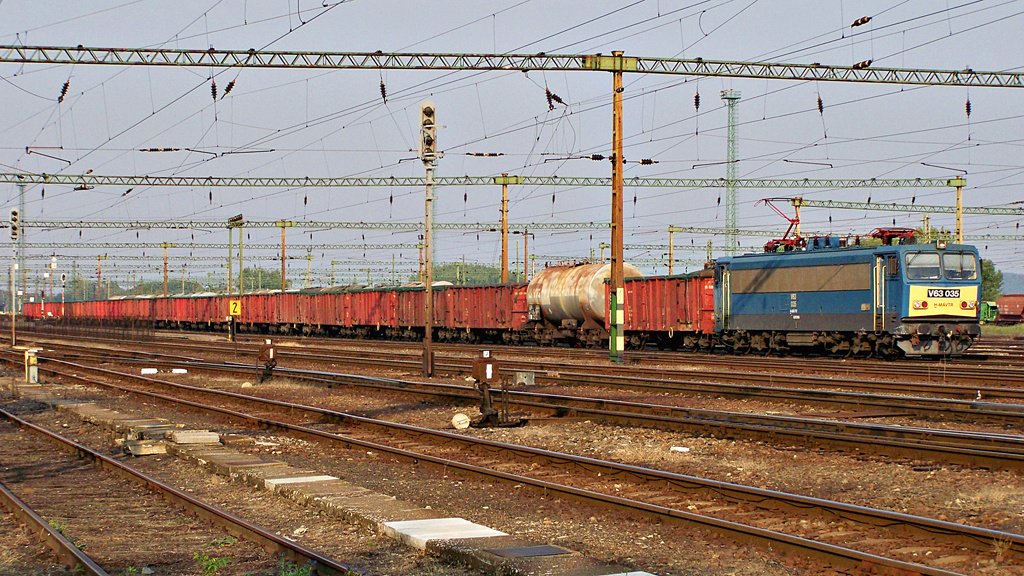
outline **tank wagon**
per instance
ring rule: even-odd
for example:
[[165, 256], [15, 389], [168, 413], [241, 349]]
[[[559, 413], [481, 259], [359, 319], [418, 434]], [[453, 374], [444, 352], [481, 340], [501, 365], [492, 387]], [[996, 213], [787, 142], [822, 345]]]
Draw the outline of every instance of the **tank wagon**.
[[[628, 347], [641, 348], [651, 343], [663, 349], [712, 350], [718, 347], [741, 353], [818, 353], [896, 356], [932, 356], [964, 353], [980, 332], [978, 255], [975, 247], [943, 243], [846, 247], [842, 238], [811, 238], [804, 248], [783, 252], [721, 258], [704, 270], [684, 275], [643, 277], [635, 267], [625, 265], [625, 336]], [[161, 329], [228, 330], [232, 301], [237, 301], [235, 321], [238, 331], [268, 334], [313, 334], [360, 338], [419, 339], [424, 335], [426, 289], [422, 286], [375, 288], [350, 286], [308, 290], [268, 291], [241, 295], [205, 294], [171, 297], [150, 297], [66, 303], [65, 314], [69, 320], [99, 323], [147, 322]], [[604, 346], [610, 334], [608, 264], [547, 267], [530, 282], [484, 286], [433, 286], [435, 337], [439, 341], [558, 344]], [[59, 316], [60, 303], [26, 304], [23, 313], [32, 319]]]

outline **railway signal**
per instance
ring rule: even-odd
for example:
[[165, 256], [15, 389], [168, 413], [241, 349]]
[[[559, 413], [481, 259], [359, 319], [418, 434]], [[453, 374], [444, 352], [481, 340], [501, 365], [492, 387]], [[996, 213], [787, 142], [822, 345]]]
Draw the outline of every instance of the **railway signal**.
[[434, 201], [433, 187], [434, 183], [434, 168], [439, 157], [436, 148], [436, 107], [432, 101], [425, 100], [419, 105], [420, 119], [419, 156], [425, 167], [425, 205], [424, 228], [424, 265], [426, 273], [425, 284], [425, 318], [422, 372], [424, 376], [432, 376], [434, 372], [434, 356], [432, 343], [433, 319], [433, 250], [432, 246]]
[[435, 106], [431, 100], [425, 100], [419, 105], [420, 115], [420, 134], [418, 151], [420, 159], [426, 164], [431, 164], [437, 159], [436, 148], [436, 127]]
[[19, 239], [20, 229], [20, 215], [18, 209], [11, 209], [9, 218], [10, 232], [11, 240], [16, 241]]

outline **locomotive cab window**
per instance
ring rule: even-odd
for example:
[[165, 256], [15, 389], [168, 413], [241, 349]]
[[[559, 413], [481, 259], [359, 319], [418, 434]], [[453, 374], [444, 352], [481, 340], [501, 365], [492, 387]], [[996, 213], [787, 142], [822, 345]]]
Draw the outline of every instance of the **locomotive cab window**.
[[886, 263], [886, 269], [888, 276], [893, 277], [897, 277], [899, 274], [899, 260], [897, 256], [893, 255], [887, 256]]
[[906, 254], [906, 271], [908, 279], [913, 280], [941, 279], [942, 276], [941, 271], [939, 254], [935, 252], [918, 252]]
[[946, 280], [972, 280], [977, 278], [977, 263], [976, 258], [973, 254], [955, 253], [944, 253], [942, 256], [942, 264]]

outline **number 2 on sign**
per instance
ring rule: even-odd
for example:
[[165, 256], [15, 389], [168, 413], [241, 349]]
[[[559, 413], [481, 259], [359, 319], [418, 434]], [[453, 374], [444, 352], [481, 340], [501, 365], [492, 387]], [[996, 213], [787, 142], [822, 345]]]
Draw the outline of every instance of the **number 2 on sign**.
[[229, 300], [229, 316], [241, 316], [241, 300]]

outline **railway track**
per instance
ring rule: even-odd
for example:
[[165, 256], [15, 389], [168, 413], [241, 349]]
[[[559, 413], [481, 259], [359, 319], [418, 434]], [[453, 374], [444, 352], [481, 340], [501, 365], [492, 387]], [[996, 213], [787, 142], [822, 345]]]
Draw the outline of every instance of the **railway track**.
[[[416, 462], [428, 463], [502, 482], [510, 482], [634, 514], [653, 516], [665, 521], [687, 522], [776, 549], [785, 549], [827, 561], [831, 565], [849, 568], [869, 565], [889, 573], [952, 574], [945, 569], [908, 563], [884, 556], [886, 546], [909, 543], [935, 551], [934, 559], [989, 557], [993, 542], [1005, 542], [1009, 553], [1024, 552], [1024, 536], [881, 510], [782, 493], [464, 436], [452, 433], [387, 422], [296, 404], [192, 387], [103, 369], [67, 364], [60, 377], [214, 413], [254, 426], [270, 427], [303, 437], [344, 447], [378, 451]], [[114, 384], [106, 380], [131, 381], [136, 385]], [[856, 543], [858, 549], [848, 548], [835, 542]], [[83, 376], [87, 369], [103, 378]], [[215, 403], [200, 402], [197, 398], [216, 399]], [[173, 394], [153, 392], [155, 386]]]
[[[4, 480], [10, 489], [30, 495], [30, 503], [39, 502], [50, 518], [42, 525], [42, 516], [20, 500], [20, 514], [47, 535], [46, 540], [61, 548], [60, 556], [71, 565], [96, 575], [130, 573], [137, 569], [138, 563], [171, 566], [171, 570], [190, 570], [195, 564], [218, 565], [209, 542], [223, 542], [241, 538], [270, 554], [254, 561], [254, 569], [277, 565], [274, 555], [280, 555], [300, 565], [314, 562], [319, 573], [343, 576], [351, 573], [347, 566], [215, 507], [107, 456], [21, 418], [11, 412], [0, 409], [0, 419], [8, 423], [0, 426]], [[178, 519], [166, 509], [168, 503], [196, 517], [211, 523], [220, 530], [188, 525], [189, 520]], [[54, 458], [39, 446], [47, 442], [52, 449], [71, 454], [66, 459]], [[68, 543], [79, 552], [87, 549], [100, 563], [67, 548]], [[59, 538], [64, 531], [75, 536], [73, 542], [69, 537]], [[105, 564], [111, 570], [105, 571], [99, 564]]]
[[[835, 420], [831, 419], [745, 413], [515, 390], [504, 391], [503, 400], [511, 407], [551, 416], [578, 416], [613, 424], [685, 431], [725, 438], [747, 438], [785, 445], [800, 445], [992, 469], [1024, 470], [1024, 437], [1013, 434], [986, 433]], [[390, 379], [330, 372], [282, 368], [277, 370], [280, 375], [325, 386], [352, 386], [387, 391], [402, 395], [415, 395], [446, 403], [478, 403], [479, 395], [475, 388], [448, 384]], [[121, 362], [224, 373], [245, 377], [251, 374], [253, 367], [246, 365], [151, 357], [141, 361], [130, 357], [101, 355], [90, 358], [92, 362]]]
[[[1015, 434], [990, 433], [871, 423], [815, 417], [785, 416], [690, 408], [662, 404], [514, 390], [506, 390], [503, 398], [514, 408], [546, 415], [587, 417], [610, 423], [673, 430], [731, 438], [747, 438], [785, 445], [801, 445], [993, 469], [1021, 469], [1024, 462], [1024, 439]], [[304, 369], [278, 368], [277, 373], [296, 379], [326, 386], [356, 386], [388, 391], [404, 395], [415, 394], [443, 402], [477, 403], [480, 395], [473, 387], [390, 379]], [[150, 366], [181, 367], [246, 376], [251, 374], [253, 366], [234, 363], [222, 363], [147, 353], [143, 363]], [[136, 353], [99, 350], [95, 348], [63, 345], [60, 356], [87, 359], [93, 362], [139, 362]], [[888, 402], [899, 402], [898, 410], [917, 411], [930, 416], [934, 401], [903, 397], [887, 397]], [[965, 418], [971, 411], [992, 418], [978, 402], [972, 402], [965, 408], [963, 403], [947, 403], [938, 407], [942, 410], [960, 410]], [[997, 403], [995, 409], [1012, 423], [1024, 415], [1024, 407]], [[865, 399], [861, 394], [859, 407], [868, 401], [879, 402], [877, 394]]]
[[[991, 355], [969, 359], [925, 361], [907, 359], [896, 361], [882, 361], [852, 358], [794, 357], [771, 357], [644, 350], [632, 350], [627, 353], [629, 362], [635, 366], [669, 367], [680, 364], [718, 370], [726, 368], [730, 371], [762, 371], [782, 373], [822, 374], [891, 380], [911, 379], [929, 382], [954, 381], [964, 383], [983, 384], [997, 381], [1009, 384], [1024, 384], [1024, 371], [1014, 358]], [[435, 350], [452, 354], [465, 353], [476, 354], [481, 348], [513, 356], [546, 358], [572, 356], [574, 360], [607, 361], [608, 351], [598, 349], [466, 344], [444, 344], [434, 343]], [[335, 338], [273, 336], [275, 341], [339, 350], [354, 349], [365, 350], [374, 348], [391, 352], [396, 350], [419, 355], [419, 343], [411, 342], [346, 340]], [[265, 337], [239, 335], [239, 342], [259, 344]]]
[[[883, 381], [887, 382], [950, 383], [974, 387], [1024, 387], [1024, 369], [1014, 355], [977, 357], [969, 360], [962, 359], [934, 361], [907, 360], [891, 361], [813, 357], [770, 357], [642, 350], [628, 351], [629, 367], [636, 368], [669, 370], [683, 366], [686, 370], [733, 374], [746, 374], [748, 381], [768, 382], [771, 377], [766, 374], [793, 375], [823, 375], [838, 379]], [[419, 361], [420, 349], [419, 342], [376, 340], [354, 340], [338, 338], [284, 336], [279, 335], [259, 336], [240, 334], [237, 343], [257, 346], [270, 336], [277, 343], [359, 355], [366, 354], [379, 358], [382, 354], [406, 356], [411, 362]], [[591, 361], [607, 365], [607, 352], [599, 349], [525, 346], [452, 344], [434, 343], [435, 351], [455, 356], [464, 354], [475, 355], [483, 348], [507, 357], [552, 359], [571, 356], [574, 361]], [[104, 334], [116, 331], [110, 328], [42, 325], [26, 330], [26, 334], [65, 336], [86, 335], [102, 338]], [[117, 337], [132, 339], [131, 335], [144, 333], [152, 340], [181, 340], [183, 333], [172, 331], [140, 331], [124, 330]], [[989, 350], [1004, 349], [1008, 351], [1016, 349], [1018, 340], [1009, 337], [1002, 343], [987, 345]], [[203, 333], [185, 333], [191, 336]]]
[[[913, 416], [925, 419], [988, 423], [1016, 427], [1024, 413], [1024, 389], [997, 386], [969, 387], [952, 384], [907, 383], [903, 385], [860, 379], [785, 374], [781, 375], [739, 372], [707, 376], [698, 371], [669, 368], [650, 368], [641, 377], [634, 368], [603, 364], [593, 365], [557, 362], [502, 360], [505, 371], [521, 370], [535, 373], [535, 382], [539, 384], [606, 387], [661, 394], [666, 393], [792, 403], [863, 413]], [[421, 363], [418, 358], [401, 359], [389, 354], [362, 350], [348, 355], [289, 346], [278, 346], [278, 357], [306, 363], [397, 367], [417, 371]], [[216, 342], [158, 342], [148, 341], [135, 344], [171, 352], [179, 358], [184, 353], [255, 357], [259, 349], [245, 344]], [[472, 363], [471, 357], [446, 357], [436, 361], [437, 372], [455, 375], [469, 374]], [[112, 345], [129, 345], [126, 340], [108, 342]], [[857, 391], [860, 386], [869, 391]]]

